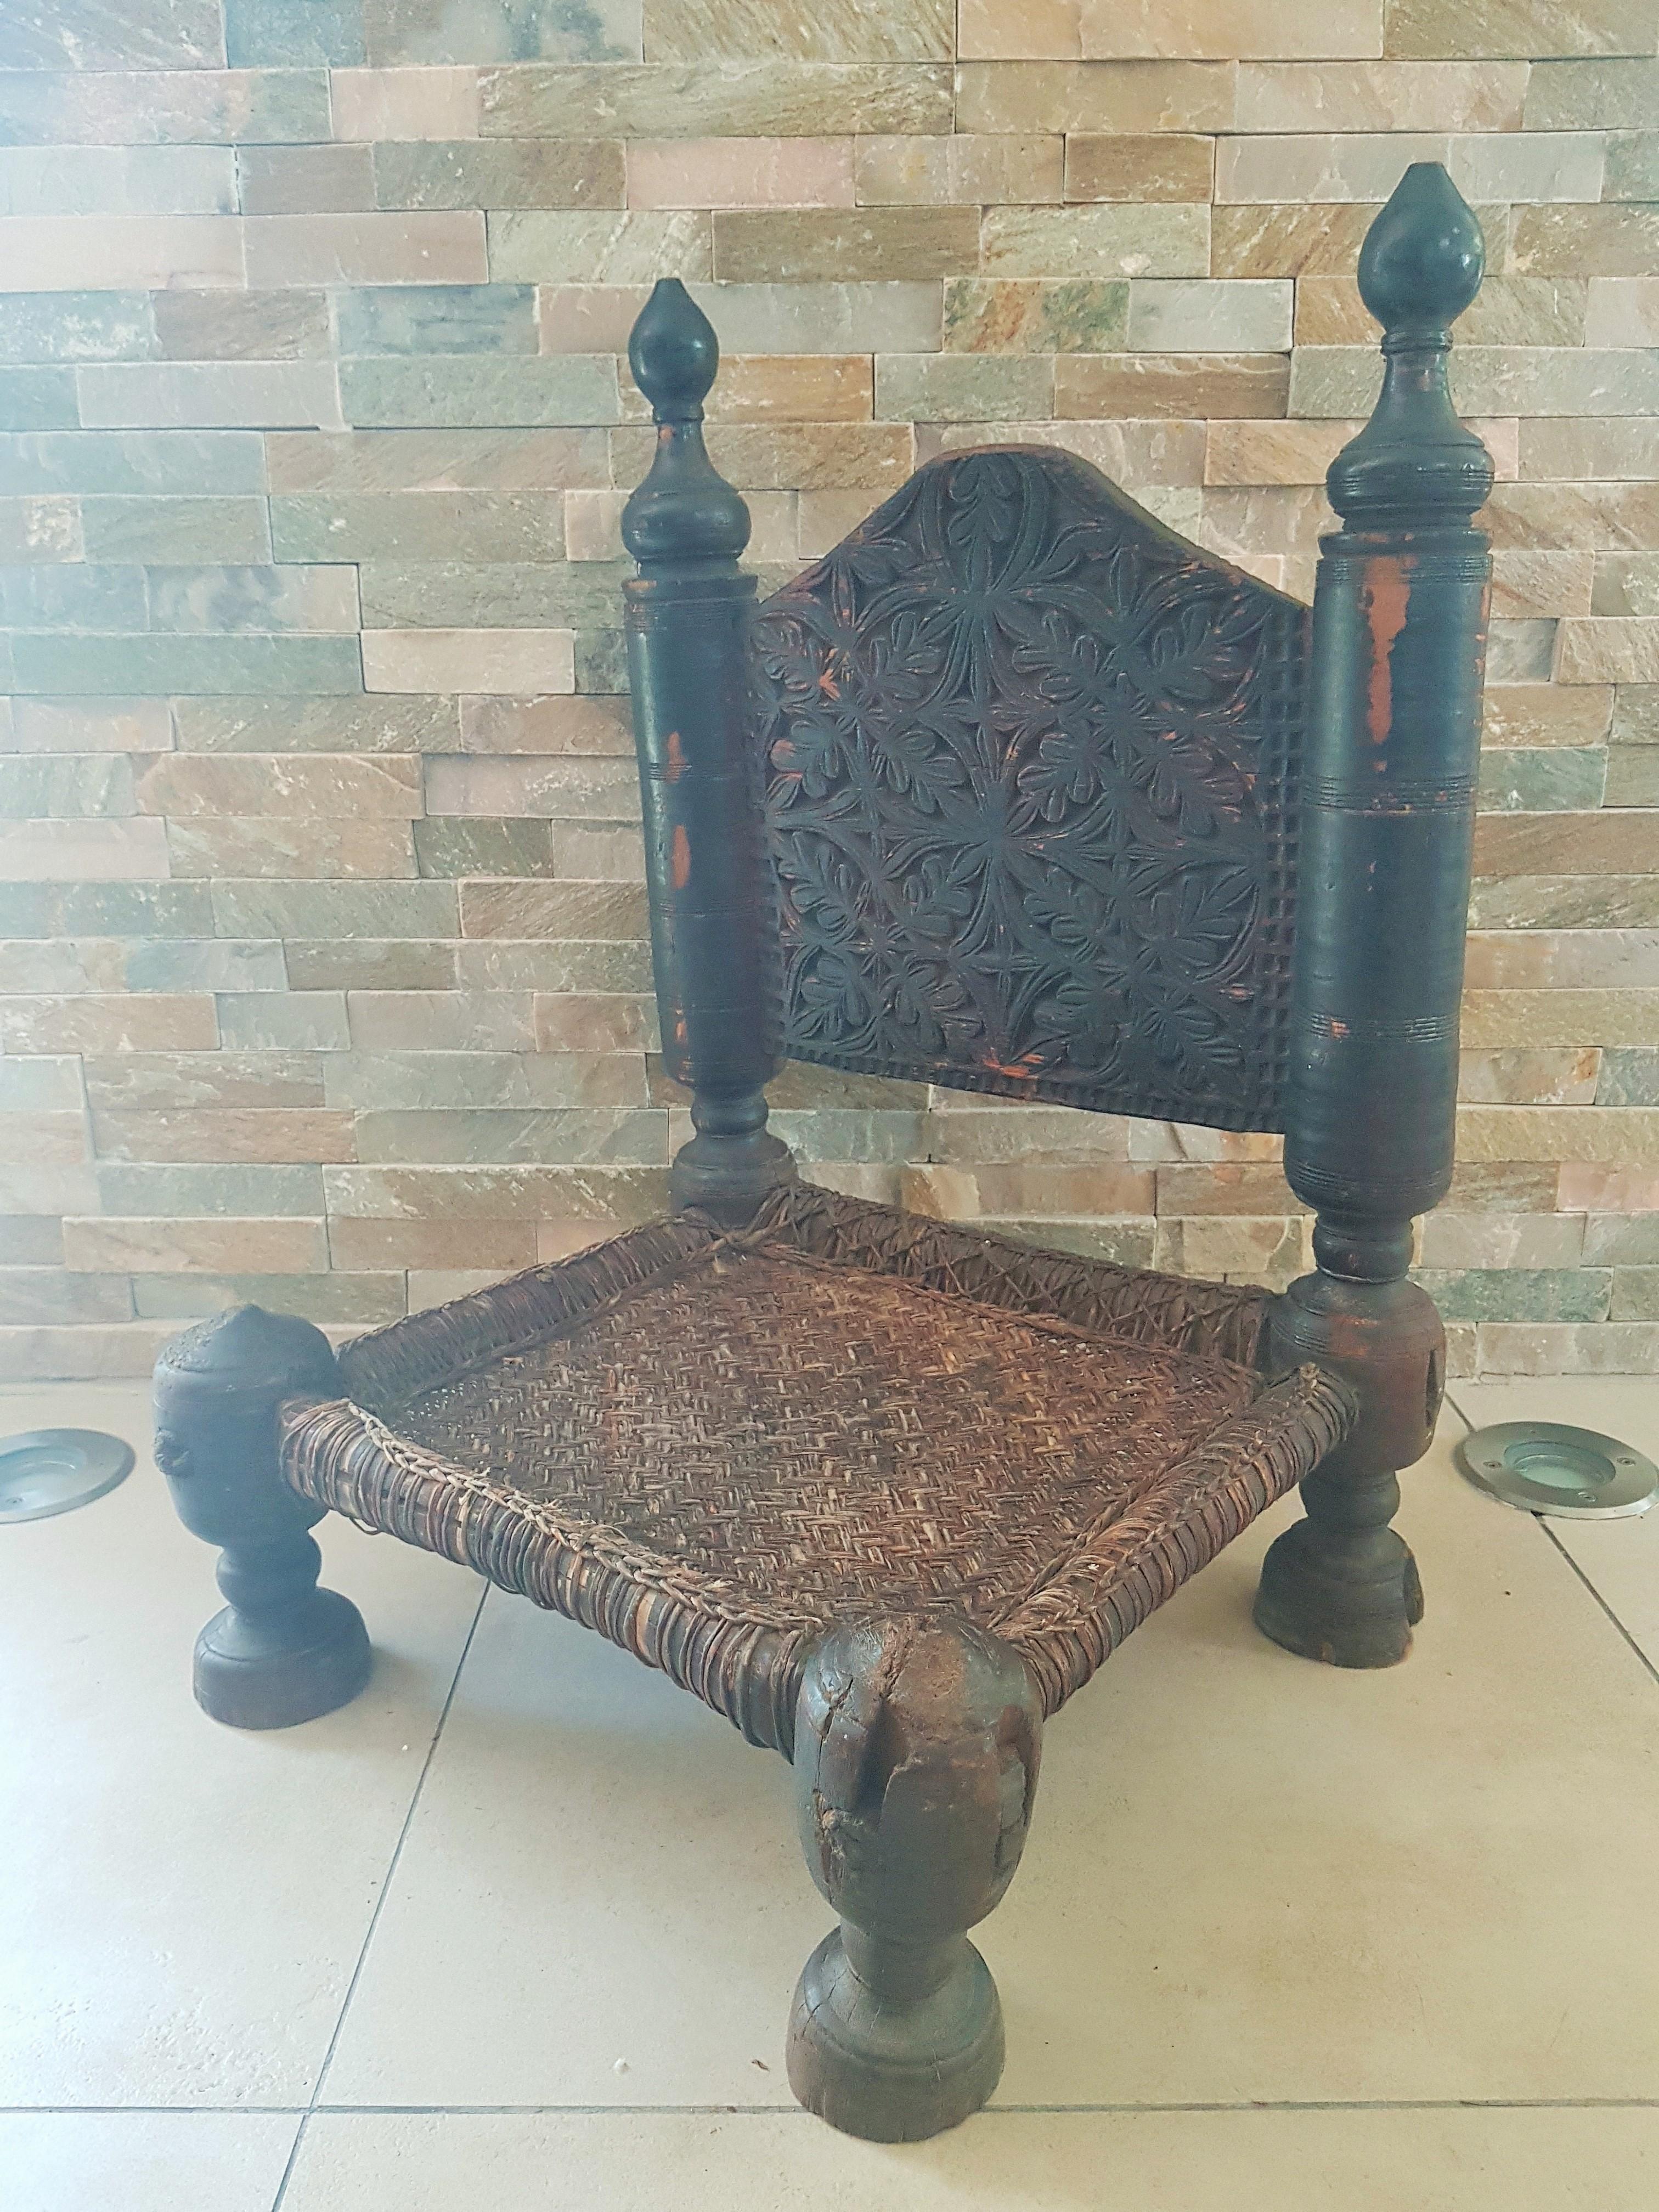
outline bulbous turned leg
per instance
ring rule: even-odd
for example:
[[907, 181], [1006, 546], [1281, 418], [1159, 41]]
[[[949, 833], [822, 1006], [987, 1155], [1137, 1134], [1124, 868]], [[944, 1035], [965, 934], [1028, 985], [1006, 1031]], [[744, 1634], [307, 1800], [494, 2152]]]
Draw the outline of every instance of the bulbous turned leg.
[[362, 1616], [347, 1599], [316, 1587], [321, 1553], [308, 1531], [325, 1511], [287, 1487], [278, 1468], [276, 1412], [284, 1397], [338, 1395], [340, 1380], [328, 1340], [309, 1322], [248, 1306], [198, 1326], [164, 1346], [155, 1375], [155, 1455], [182, 1522], [198, 1536], [222, 1547], [216, 1577], [228, 1605], [201, 1632], [195, 1650], [194, 1686], [198, 1702], [214, 1719], [244, 1729], [282, 1728], [318, 1717], [350, 1700], [368, 1681], [372, 1654]]
[[875, 2141], [920, 2140], [959, 2123], [983, 2104], [1000, 2079], [1005, 2053], [1000, 2008], [991, 1974], [964, 1932], [994, 1909], [1012, 1880], [1024, 1846], [1037, 1776], [1042, 1713], [1034, 1683], [1015, 1650], [965, 1624], [922, 1617], [861, 1623], [832, 1631], [810, 1661], [798, 1708], [794, 1760], [798, 1820], [809, 1869], [842, 1921], [809, 1960], [796, 1991], [787, 2047], [789, 2081], [799, 2101], [839, 2130]]
[[1343, 1279], [1327, 1273], [1294, 1282], [1269, 1314], [1268, 1359], [1276, 1372], [1312, 1358], [1347, 1381], [1359, 1401], [1359, 1416], [1351, 1434], [1300, 1486], [1306, 1517], [1274, 1540], [1265, 1559], [1253, 1618], [1267, 1638], [1304, 1657], [1355, 1669], [1387, 1667], [1405, 1659], [1425, 1607], [1416, 1563], [1404, 1540], [1389, 1525], [1401, 1498], [1395, 1472], [1423, 1456], [1432, 1439], [1443, 1388], [1443, 1332], [1431, 1299], [1410, 1281]]

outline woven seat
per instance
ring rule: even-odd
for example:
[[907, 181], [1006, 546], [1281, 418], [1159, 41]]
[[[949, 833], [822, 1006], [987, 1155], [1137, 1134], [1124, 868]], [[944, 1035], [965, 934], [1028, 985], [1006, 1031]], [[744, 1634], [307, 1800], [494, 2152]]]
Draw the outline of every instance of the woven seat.
[[1019, 1646], [1053, 1711], [1152, 1607], [1316, 1462], [1346, 1429], [1351, 1408], [1342, 1387], [1310, 1370], [1269, 1390], [1247, 1364], [1261, 1325], [1263, 1294], [1067, 1260], [799, 1186], [783, 1190], [742, 1234], [693, 1216], [653, 1226], [359, 1340], [342, 1362], [350, 1398], [290, 1410], [289, 1478], [317, 1502], [467, 1562], [497, 1582], [599, 1627], [705, 1696], [755, 1740], [789, 1748], [800, 1656], [835, 1620], [850, 1615], [951, 1613]]

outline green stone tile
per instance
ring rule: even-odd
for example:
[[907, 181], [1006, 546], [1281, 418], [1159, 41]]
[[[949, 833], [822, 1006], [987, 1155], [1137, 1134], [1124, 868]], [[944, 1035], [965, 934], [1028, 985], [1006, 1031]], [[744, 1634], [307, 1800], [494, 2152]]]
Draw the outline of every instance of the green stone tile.
[[[0, 938], [44, 939], [86, 937], [207, 938], [216, 933], [213, 908], [207, 884], [171, 883], [100, 883], [66, 884], [32, 883], [0, 884]], [[248, 931], [244, 935], [276, 935], [275, 931]]]
[[324, 68], [271, 70], [232, 74], [219, 69], [187, 69], [165, 73], [61, 68], [51, 75], [34, 69], [0, 72], [0, 145], [58, 147], [114, 142], [152, 146], [323, 142], [331, 135], [328, 74]]
[[79, 422], [75, 378], [71, 369], [54, 367], [0, 367], [0, 432], [44, 431], [74, 428]]
[[457, 946], [451, 943], [415, 940], [289, 940], [284, 948], [288, 983], [298, 993], [320, 990], [440, 991], [458, 988]]
[[774, 1110], [769, 1127], [805, 1161], [848, 1161], [890, 1164], [913, 1161], [925, 1150], [925, 1115], [916, 1112], [872, 1112], [817, 1109], [804, 1112]]
[[1105, 1260], [1118, 1265], [1144, 1267], [1152, 1266], [1157, 1227], [1153, 1220], [1135, 1218], [1083, 1221], [1073, 1218], [1004, 1218], [987, 1217], [963, 1224], [1040, 1249], [1070, 1253], [1088, 1258]]
[[362, 64], [366, 60], [362, 0], [224, 0], [224, 38], [230, 67], [292, 66], [320, 64], [339, 65]]
[[363, 694], [278, 702], [243, 696], [204, 696], [180, 699], [174, 703], [173, 716], [178, 748], [182, 751], [246, 753], [308, 752], [374, 754], [458, 750], [459, 744], [459, 707], [453, 697]]
[[106, 1213], [154, 1218], [202, 1218], [222, 1215], [261, 1218], [321, 1215], [324, 1211], [322, 1172], [317, 1166], [218, 1163], [205, 1164], [100, 1163], [94, 1169], [103, 1207]]
[[591, 140], [517, 140], [383, 143], [374, 149], [376, 204], [386, 209], [623, 208], [626, 196], [623, 148], [615, 139]]
[[620, 629], [578, 629], [574, 640], [574, 685], [577, 695], [613, 696], [627, 693], [629, 689], [624, 637]]
[[151, 630], [221, 635], [333, 633], [355, 632], [357, 627], [356, 579], [354, 568], [337, 561], [316, 566], [303, 563], [153, 567], [146, 571]]
[[1414, 1277], [1431, 1294], [1445, 1321], [1564, 1322], [1595, 1322], [1608, 1318], [1611, 1277], [1606, 1269], [1586, 1267], [1571, 1270], [1510, 1268], [1456, 1270], [1420, 1269]]
[[564, 550], [563, 495], [556, 490], [464, 490], [375, 494], [324, 493], [274, 497], [271, 502], [272, 544], [283, 561], [538, 562], [561, 559]]
[[621, 613], [621, 580], [632, 571], [632, 563], [572, 562], [471, 564], [434, 562], [403, 566], [366, 561], [359, 571], [365, 628], [531, 628], [590, 629], [615, 623]]
[[947, 134], [952, 130], [952, 72], [947, 65], [819, 64], [771, 53], [737, 69], [723, 65], [592, 69], [554, 66], [507, 68], [487, 72], [481, 85], [483, 137], [824, 136], [852, 132]]
[[257, 564], [270, 561], [272, 550], [267, 502], [256, 496], [83, 496], [81, 512], [86, 555], [89, 560], [128, 561], [159, 564], [213, 561], [234, 564]]
[[263, 438], [256, 432], [243, 430], [198, 431], [144, 429], [0, 434], [0, 493], [178, 494], [263, 492], [265, 483]]
[[0, 757], [0, 819], [45, 821], [76, 818], [129, 817], [136, 811], [131, 760], [125, 755], [42, 755]]
[[643, 1064], [638, 1054], [594, 1055], [451, 1051], [331, 1054], [324, 1063], [327, 1103], [376, 1111], [542, 1108], [611, 1108], [647, 1104]]
[[458, 895], [452, 884], [413, 881], [308, 882], [244, 880], [216, 882], [211, 887], [212, 911], [219, 934], [242, 938], [334, 937], [443, 939], [459, 933]]
[[660, 1165], [668, 1157], [667, 1114], [659, 1109], [608, 1113], [600, 1109], [499, 1109], [365, 1112], [358, 1116], [355, 1130], [358, 1158], [364, 1163], [483, 1164], [518, 1162], [548, 1164]]
[[155, 358], [160, 350], [151, 295], [143, 292], [88, 291], [9, 294], [0, 321], [0, 363], [142, 360]]
[[345, 420], [353, 426], [422, 428], [488, 425], [511, 427], [610, 425], [620, 419], [616, 362], [611, 356], [570, 355], [530, 361], [432, 357], [404, 360], [361, 358], [342, 362], [339, 374]]
[[361, 680], [361, 659], [356, 636], [229, 637], [165, 637], [150, 635], [58, 635], [30, 630], [11, 637], [15, 687], [20, 693], [109, 695], [220, 692], [228, 685], [280, 694], [336, 693]]
[[880, 420], [902, 422], [980, 421], [1024, 422], [1046, 420], [1054, 411], [1053, 360], [1009, 354], [940, 354], [877, 356], [874, 415]]
[[42, 564], [0, 569], [0, 624], [15, 629], [120, 630], [144, 629], [148, 620], [148, 605], [143, 571], [138, 567], [75, 563]]
[[1613, 1272], [1610, 1317], [1613, 1321], [1639, 1321], [1659, 1320], [1659, 1265], [1617, 1267]]
[[77, 1111], [84, 1102], [79, 1061], [75, 1057], [44, 1057], [26, 1059], [0, 1058], [0, 1112]]
[[638, 63], [641, 53], [640, 0], [363, 0], [370, 60], [380, 66], [454, 63]]
[[[653, 988], [649, 949], [644, 942], [485, 939], [465, 941], [455, 949], [459, 987], [471, 990], [647, 994]], [[295, 947], [289, 947], [291, 967]]]
[[1607, 754], [1604, 748], [1542, 747], [1486, 750], [1481, 756], [1479, 805], [1486, 811], [1542, 811], [1594, 809], [1601, 805], [1607, 774]]
[[1605, 168], [1601, 196], [1604, 201], [1659, 202], [1659, 131], [1610, 131], [1606, 141]]
[[419, 874], [423, 878], [461, 878], [551, 877], [556, 872], [548, 823], [520, 817], [437, 817], [416, 821], [413, 827]]
[[405, 1311], [405, 1277], [401, 1273], [374, 1273], [333, 1270], [323, 1274], [271, 1276], [256, 1274], [215, 1276], [188, 1273], [136, 1274], [131, 1279], [136, 1310], [139, 1319], [190, 1321], [249, 1303], [312, 1321], [318, 1324], [382, 1324], [401, 1318]]
[[306, 1052], [342, 1052], [349, 1048], [349, 1034], [343, 993], [337, 991], [252, 991], [219, 994], [217, 1003], [222, 1045], [228, 1050]]
[[1603, 1051], [1596, 1096], [1596, 1104], [1620, 1106], [1659, 1106], [1659, 1050], [1634, 1048], [1610, 1048]]
[[0, 70], [157, 70], [211, 69], [224, 59], [217, 0], [166, 0], [164, 6], [134, 7], [129, 0], [52, 0], [52, 5], [9, 7], [0, 16]]
[[126, 988], [139, 991], [283, 992], [289, 982], [283, 945], [275, 941], [161, 939], [132, 945], [126, 952], [125, 976]]
[[507, 284], [447, 286], [380, 286], [347, 289], [337, 295], [338, 352], [343, 356], [536, 355], [538, 348], [533, 286]]

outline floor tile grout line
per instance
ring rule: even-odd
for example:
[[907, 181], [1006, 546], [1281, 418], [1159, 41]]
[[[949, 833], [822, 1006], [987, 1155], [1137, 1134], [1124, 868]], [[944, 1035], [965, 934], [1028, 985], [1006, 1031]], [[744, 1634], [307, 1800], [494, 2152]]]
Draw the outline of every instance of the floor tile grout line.
[[392, 1851], [309, 2100], [301, 2115], [290, 2152], [272, 2203], [271, 2212], [280, 2212], [306, 2136], [310, 2118], [316, 2111], [384, 1909], [433, 1764], [490, 1589], [487, 1582], [481, 1593]]
[[[805, 2121], [813, 2116], [794, 2104], [501, 2104], [399, 2105], [319, 2103], [312, 2108], [241, 2106], [0, 2106], [0, 2118], [21, 2117], [292, 2117], [303, 2124], [319, 2117], [587, 2117], [625, 2121], [644, 2116], [778, 2118]], [[1059, 2103], [994, 2103], [982, 2108], [987, 2117], [1026, 2114], [1157, 2114], [1253, 2112], [1659, 2110], [1659, 2097], [1592, 2097], [1558, 2098], [1284, 2099]]]

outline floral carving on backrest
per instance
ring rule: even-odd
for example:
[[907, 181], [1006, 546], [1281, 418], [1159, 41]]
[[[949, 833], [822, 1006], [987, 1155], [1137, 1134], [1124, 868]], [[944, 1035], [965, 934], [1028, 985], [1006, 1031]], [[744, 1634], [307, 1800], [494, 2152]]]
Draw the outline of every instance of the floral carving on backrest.
[[804, 1060], [1121, 1112], [1256, 1130], [1279, 1127], [1293, 902], [1295, 807], [1308, 643], [1308, 610], [1168, 531], [1087, 464], [1054, 449], [999, 448], [950, 456], [927, 465], [829, 556], [763, 605], [753, 636], [758, 757], [780, 890], [786, 1052]]

